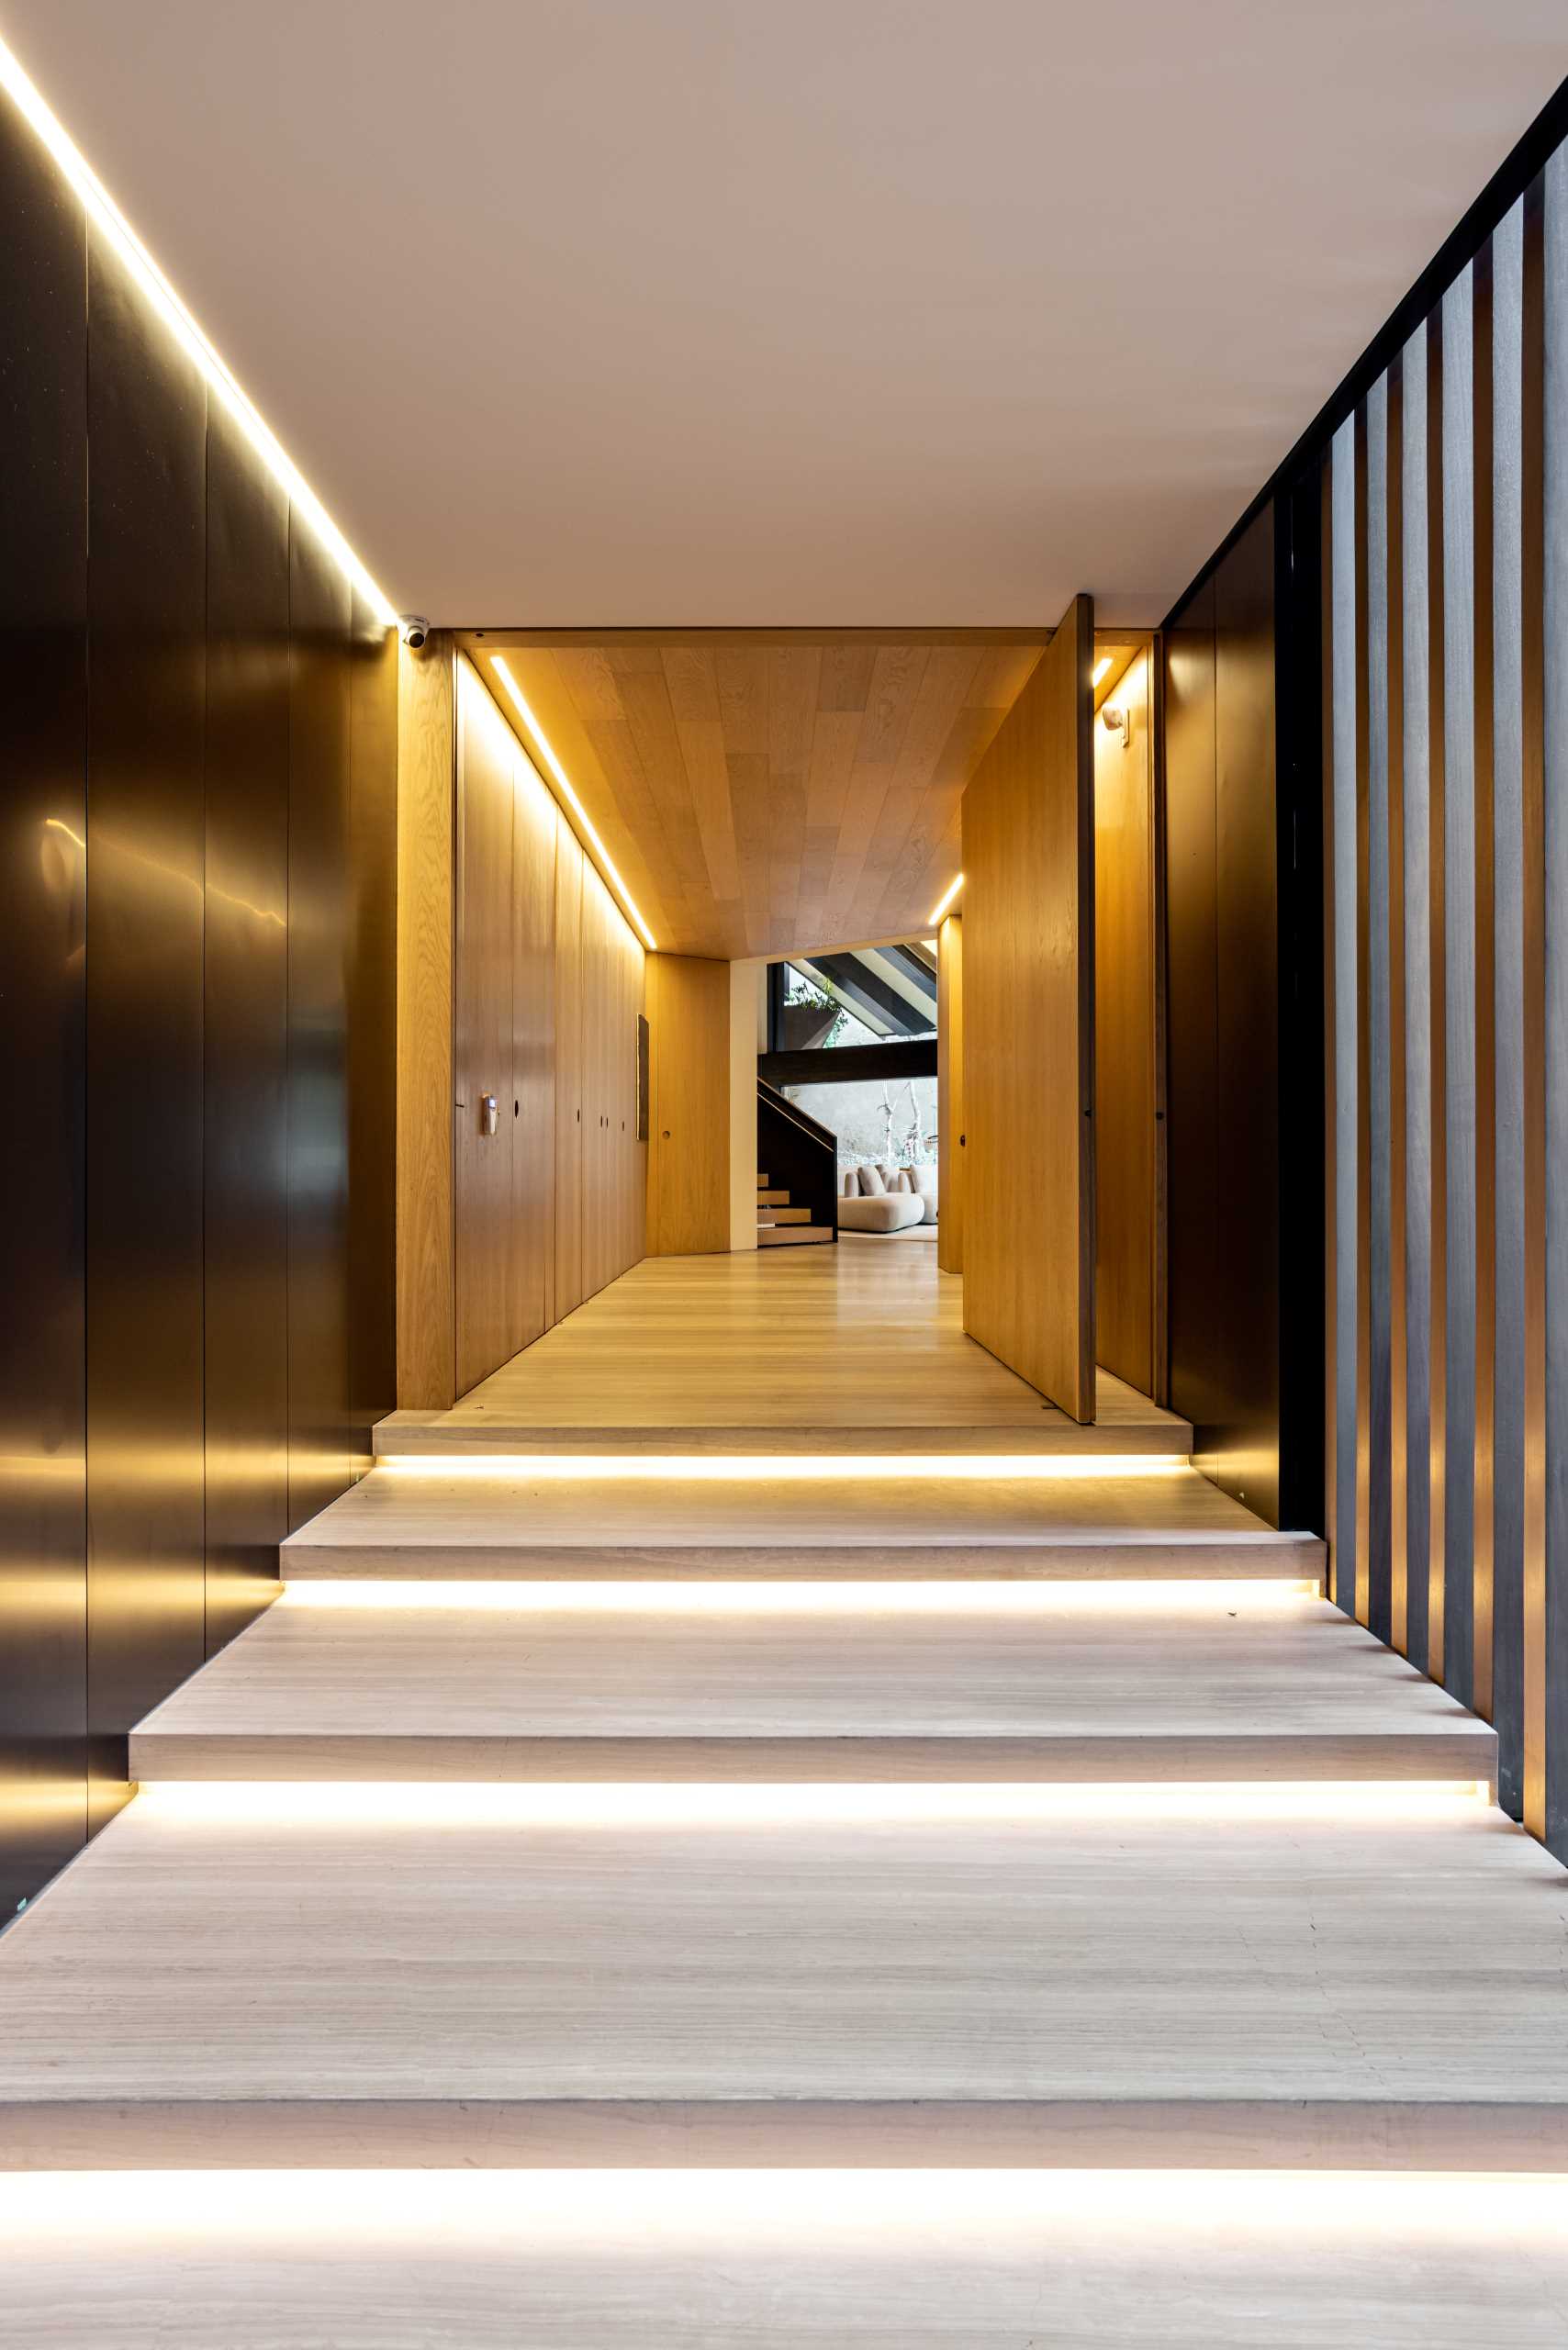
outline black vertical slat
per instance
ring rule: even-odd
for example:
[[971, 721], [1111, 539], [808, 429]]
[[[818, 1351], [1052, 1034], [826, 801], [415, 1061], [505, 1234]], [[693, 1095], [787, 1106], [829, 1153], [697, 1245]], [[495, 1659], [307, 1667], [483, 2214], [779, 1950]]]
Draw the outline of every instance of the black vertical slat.
[[8, 1336], [0, 1356], [0, 1925], [76, 1850], [86, 1831], [86, 1614], [84, 1277], [86, 621], [86, 320], [84, 220], [27, 128], [0, 97], [0, 432], [5, 453], [0, 531], [0, 1049], [9, 1140], [0, 1158], [0, 1296]]
[[1443, 1673], [1447, 1686], [1467, 1705], [1473, 1690], [1476, 1289], [1474, 637], [1473, 289], [1468, 269], [1445, 297], [1442, 309], [1444, 360], [1443, 411], [1446, 1154], [1447, 1205], [1444, 1259], [1447, 1295], [1445, 1590]]
[[1365, 580], [1366, 757], [1365, 761], [1366, 891], [1364, 1008], [1366, 1106], [1365, 1131], [1368, 1489], [1365, 1620], [1380, 1639], [1392, 1635], [1392, 1086], [1390, 910], [1388, 605], [1388, 394], [1385, 377], [1370, 388], [1366, 403]]
[[1274, 639], [1274, 518], [1271, 507], [1260, 514], [1219, 565], [1215, 576], [1215, 941], [1218, 1113], [1215, 1215], [1218, 1236], [1215, 1316], [1223, 1356], [1215, 1479], [1270, 1523], [1279, 1523], [1279, 1051]]
[[1330, 767], [1332, 953], [1334, 1008], [1333, 1064], [1334, 1329], [1333, 1389], [1335, 1509], [1332, 1529], [1333, 1597], [1348, 1614], [1355, 1613], [1358, 1556], [1358, 1120], [1359, 1116], [1357, 876], [1357, 568], [1356, 427], [1351, 420], [1336, 435], [1331, 458], [1331, 571], [1329, 593], [1332, 686]]
[[1425, 328], [1408, 344], [1402, 362], [1401, 688], [1395, 722], [1399, 728], [1403, 811], [1404, 893], [1403, 991], [1405, 1012], [1404, 1163], [1405, 1341], [1404, 1348], [1406, 1652], [1423, 1670], [1428, 1666], [1431, 1565], [1432, 1242], [1433, 1181], [1430, 798], [1429, 548], [1428, 499], [1428, 387], [1427, 334]]
[[1523, 205], [1516, 207], [1493, 239], [1492, 574], [1493, 1102], [1494, 1302], [1492, 1455], [1492, 1717], [1499, 1736], [1499, 1797], [1515, 1818], [1522, 1816], [1524, 1756], [1524, 1618], [1525, 1154], [1522, 590], [1522, 443]]
[[1475, 1193], [1475, 1337], [1472, 1703], [1490, 1719], [1493, 1711], [1494, 1461], [1495, 1326], [1495, 880], [1493, 787], [1494, 621], [1493, 616], [1493, 248], [1489, 240], [1473, 263], [1473, 691]]
[[288, 1288], [289, 1523], [297, 1528], [352, 1482], [353, 1451], [350, 1405], [349, 1157], [346, 1040], [352, 595], [349, 586], [297, 510], [290, 531], [290, 678], [287, 1203]]
[[1544, 475], [1544, 185], [1538, 176], [1525, 196], [1521, 240], [1520, 351], [1520, 738], [1521, 1002], [1523, 1087], [1522, 1189], [1523, 1319], [1521, 1420], [1522, 1817], [1530, 1831], [1540, 1836], [1545, 1830], [1545, 1608], [1546, 1059], [1544, 944], [1546, 918], [1542, 728], [1545, 660], [1543, 576], [1546, 492]]
[[1543, 468], [1545, 485], [1543, 571], [1545, 667], [1543, 687], [1544, 1019], [1545, 1464], [1543, 1591], [1544, 1827], [1547, 1843], [1559, 1858], [1568, 1862], [1568, 662], [1561, 655], [1568, 640], [1568, 150], [1553, 155], [1545, 173]]
[[1388, 880], [1387, 914], [1382, 926], [1389, 970], [1388, 1159], [1389, 1163], [1389, 1402], [1390, 1639], [1403, 1652], [1408, 1651], [1408, 1512], [1407, 1087], [1407, 1014], [1405, 963], [1406, 852], [1405, 840], [1404, 711], [1404, 361], [1399, 353], [1388, 369], [1385, 487], [1385, 610], [1382, 640], [1386, 668]]
[[1429, 915], [1429, 1104], [1430, 1200], [1428, 1403], [1430, 1438], [1428, 1485], [1429, 1577], [1427, 1670], [1440, 1679], [1444, 1674], [1446, 1639], [1448, 1485], [1448, 1203], [1447, 737], [1444, 476], [1445, 409], [1442, 318], [1439, 310], [1428, 321], [1426, 489]]
[[207, 442], [207, 567], [205, 1337], [207, 1653], [241, 1628], [276, 1589], [277, 1546], [287, 1531], [287, 1008], [289, 671], [288, 498], [257, 464], [238, 425], [214, 402]]

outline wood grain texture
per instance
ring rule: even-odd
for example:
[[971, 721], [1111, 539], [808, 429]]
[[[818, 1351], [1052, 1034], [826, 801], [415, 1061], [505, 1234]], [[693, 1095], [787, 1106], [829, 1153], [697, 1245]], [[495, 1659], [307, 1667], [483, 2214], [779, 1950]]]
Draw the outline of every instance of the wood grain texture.
[[704, 958], [655, 954], [646, 960], [646, 979], [650, 1046], [650, 1139], [647, 1158], [647, 1246], [650, 1256], [686, 1256], [730, 1249], [730, 982], [727, 964]]
[[1139, 652], [1116, 683], [1112, 699], [1128, 721], [1127, 739], [1099, 725], [1094, 732], [1094, 901], [1095, 1337], [1098, 1361], [1144, 1393], [1154, 1393], [1158, 1211], [1156, 1143], [1157, 1073], [1154, 856], [1154, 744], [1150, 658]]
[[1038, 658], [1047, 631], [958, 632], [494, 632], [464, 639], [480, 666], [500, 649], [664, 952], [722, 959], [916, 934], [949, 880], [960, 795]]
[[1094, 1417], [1094, 1259], [1092, 762], [1090, 734], [1093, 629], [1091, 599], [1077, 598], [971, 781], [964, 799], [967, 1200], [963, 1318], [967, 1331], [1078, 1422]]
[[160, 1780], [918, 1780], [1194, 1781], [1493, 1778], [1495, 1734], [1323, 1600], [1292, 1596], [1254, 1607], [1171, 1584], [1162, 1606], [1135, 1611], [1047, 1585], [1004, 1609], [986, 1599], [922, 1610], [902, 1591], [780, 1609], [765, 1592], [713, 1608], [711, 1586], [679, 1606], [575, 1607], [552, 1596], [544, 1606], [274, 1606], [262, 1624], [149, 1716], [132, 1737], [131, 1774], [144, 1785]]
[[[457, 697], [458, 760], [453, 1116], [455, 1358], [459, 1392], [466, 1391], [516, 1351], [512, 1262], [514, 1219], [513, 1012], [514, 909], [514, 741], [470, 665], [459, 661]], [[487, 1132], [487, 1098], [496, 1104], [496, 1131]]]
[[449, 1414], [383, 1422], [378, 1449], [428, 1450], [498, 1444], [512, 1449], [552, 1449], [574, 1438], [602, 1449], [659, 1442], [665, 1450], [777, 1449], [1036, 1450], [1189, 1453], [1193, 1428], [1104, 1372], [1097, 1383], [1097, 1423], [1086, 1429], [1072, 1422], [963, 1332], [960, 1283], [937, 1270], [930, 1244], [867, 1244], [807, 1257], [803, 1252], [759, 1264], [754, 1253], [677, 1259], [649, 1258], [478, 1387]]
[[[1559, 2350], [1568, 2265], [1559, 2231], [1542, 2219], [1540, 2183], [1513, 2201], [1500, 2254], [1498, 2213], [1508, 2189], [1432, 2178], [1417, 2206], [1396, 2181], [1264, 2182], [1231, 2176], [1146, 2195], [1122, 2177], [994, 2179], [978, 2199], [906, 2173], [890, 2199], [882, 2180], [833, 2175], [769, 2179], [765, 2194], [700, 2177], [672, 2192], [620, 2180], [612, 2207], [572, 2179], [420, 2176], [373, 2183], [269, 2173], [193, 2235], [185, 2203], [136, 2192], [107, 2198], [86, 2260], [60, 2221], [56, 2182], [14, 2182], [0, 2194], [0, 2277], [18, 2333], [37, 2349], [263, 2350], [327, 2339], [339, 2350], [450, 2350], [457, 2316], [465, 2350], [1033, 2350], [1043, 2342], [1086, 2350], [1256, 2350], [1260, 2337], [1306, 2347], [1351, 2341], [1359, 2350], [1473, 2350], [1481, 2343]], [[718, 2149], [700, 2127], [684, 2154], [666, 2139], [666, 2156], [711, 2167]], [[863, 2158], [868, 2139], [847, 2115], [838, 2123], [847, 2162]], [[991, 2140], [1000, 2162], [1019, 2157], [999, 2121]], [[1210, 2148], [1224, 2148], [1226, 2116], [1209, 2135]]]
[[511, 1124], [510, 1349], [532, 1343], [554, 1320], [556, 1104], [555, 1070], [556, 954], [555, 915], [558, 817], [554, 802], [526, 760], [518, 757], [513, 777], [512, 957], [510, 979], [511, 1100], [503, 1105], [503, 1117]]
[[949, 1275], [962, 1274], [967, 1155], [964, 1080], [964, 1013], [961, 913], [954, 912], [944, 919], [939, 934], [937, 971], [938, 988], [938, 1063], [937, 1097], [939, 1215], [936, 1237], [938, 1268]]
[[398, 1288], [398, 1401], [403, 1408], [446, 1409], [457, 1397], [453, 1243], [453, 985], [455, 794], [455, 657], [450, 639], [433, 635], [420, 655], [398, 648], [398, 1117], [397, 1281]]
[[[454, 2157], [525, 2127], [546, 2161], [554, 2108], [660, 2126], [747, 2103], [754, 2157], [766, 2161], [775, 2112], [790, 2136], [865, 2104], [891, 2108], [886, 2139], [914, 2163], [966, 2160], [965, 2129], [1003, 2104], [1042, 2163], [1072, 2161], [1114, 2121], [1124, 2164], [1186, 2159], [1229, 2108], [1255, 2157], [1375, 2167], [1424, 2134], [1438, 2167], [1507, 2158], [1560, 2167], [1568, 2141], [1568, 2042], [1562, 2031], [1568, 1877], [1513, 1826], [1478, 1801], [1385, 1826], [1323, 1815], [1206, 1818], [1178, 1788], [1125, 1802], [1113, 1792], [1028, 1818], [1006, 1788], [943, 1821], [909, 1796], [878, 1818], [844, 1820], [796, 1790], [764, 1821], [714, 1819], [700, 1789], [666, 1798], [662, 1818], [565, 1825], [515, 1816], [520, 1789], [453, 1796], [434, 1821], [363, 1808], [353, 1789], [316, 1788], [191, 1817], [157, 1793], [132, 1805], [6, 1937], [0, 2078], [7, 2162], [39, 2160], [51, 2109], [82, 2167], [133, 2143], [151, 2157], [162, 2122], [221, 2109], [227, 2163], [244, 2166], [259, 2121], [276, 2160], [308, 2154], [311, 2116], [360, 2128], [360, 2163], [407, 2156], [415, 2115]], [[106, 1937], [121, 1963], [105, 1976]]]
[[555, 1072], [555, 1136], [554, 1304], [557, 1321], [572, 1313], [586, 1295], [583, 1267], [584, 1098], [585, 1058], [582, 934], [584, 855], [564, 817], [558, 817], [554, 934]]

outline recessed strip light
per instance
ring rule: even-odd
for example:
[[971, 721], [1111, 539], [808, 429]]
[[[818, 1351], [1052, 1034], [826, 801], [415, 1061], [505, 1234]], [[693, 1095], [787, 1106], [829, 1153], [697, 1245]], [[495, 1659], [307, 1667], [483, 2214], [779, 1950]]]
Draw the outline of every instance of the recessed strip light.
[[[0, 2178], [0, 2228], [12, 2243], [81, 2264], [83, 2244], [110, 2242], [144, 2255], [170, 2245], [198, 2246], [205, 2278], [235, 2246], [322, 2248], [386, 2262], [388, 2246], [454, 2249], [474, 2270], [487, 2247], [524, 2248], [532, 2260], [554, 2243], [588, 2245], [600, 2277], [639, 2246], [666, 2261], [683, 2247], [718, 2257], [730, 2307], [746, 2258], [787, 2251], [808, 2277], [847, 2244], [859, 2262], [879, 2250], [941, 2266], [959, 2255], [992, 2263], [1003, 2245], [1028, 2277], [1047, 2278], [1065, 2262], [1078, 2285], [1093, 2262], [1144, 2262], [1158, 2249], [1193, 2305], [1216, 2251], [1227, 2273], [1277, 2277], [1282, 2245], [1323, 2259], [1324, 2295], [1347, 2242], [1372, 2246], [1391, 2276], [1393, 2248], [1430, 2247], [1448, 2277], [1467, 2248], [1489, 2245], [1505, 2261], [1563, 2243], [1563, 2184], [1559, 2173], [1174, 2168], [739, 2168], [138, 2169], [16, 2172]], [[1037, 2308], [1006, 2338], [1044, 2340]], [[970, 2302], [984, 2305], [985, 2286], [969, 2284]]]
[[939, 901], [929, 919], [933, 925], [939, 923], [956, 900], [964, 886], [964, 874], [959, 872]]
[[6, 44], [0, 39], [0, 83], [52, 157], [83, 204], [87, 214], [130, 272], [140, 289], [245, 434], [249, 443], [348, 577], [359, 588], [382, 628], [396, 625], [396, 610], [329, 514]]
[[375, 1469], [402, 1475], [486, 1477], [528, 1482], [606, 1480], [759, 1481], [846, 1481], [858, 1479], [1028, 1480], [1046, 1482], [1187, 1474], [1189, 1462], [1182, 1454], [854, 1455], [678, 1455], [477, 1453], [454, 1451], [381, 1455]]
[[1135, 1615], [1149, 1612], [1206, 1623], [1219, 1607], [1228, 1615], [1322, 1606], [1320, 1583], [1297, 1578], [1216, 1581], [1148, 1578], [1134, 1580], [966, 1579], [958, 1580], [648, 1582], [355, 1578], [288, 1582], [279, 1606], [330, 1612], [365, 1610], [682, 1616], [848, 1616], [875, 1613], [905, 1617]]
[[1112, 656], [1108, 655], [1103, 656], [1096, 662], [1092, 673], [1092, 684], [1097, 687], [1107, 674], [1113, 665]]
[[499, 678], [592, 850], [602, 875], [616, 894], [649, 951], [657, 952], [656, 944], [550, 742], [502, 655], [490, 655], [490, 664]]
[[284, 1823], [301, 1833], [346, 1825], [452, 1828], [462, 1824], [624, 1829], [669, 1826], [767, 1827], [807, 1824], [936, 1826], [992, 1821], [1395, 1821], [1470, 1819], [1492, 1795], [1483, 1781], [1424, 1781], [892, 1783], [404, 1782], [144, 1782], [136, 1804], [140, 1814], [174, 1824]]

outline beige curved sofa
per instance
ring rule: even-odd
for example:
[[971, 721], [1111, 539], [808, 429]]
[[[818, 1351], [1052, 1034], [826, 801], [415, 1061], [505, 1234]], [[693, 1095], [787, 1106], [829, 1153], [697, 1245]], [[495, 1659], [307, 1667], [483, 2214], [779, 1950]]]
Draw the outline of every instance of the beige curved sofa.
[[[838, 1220], [840, 1229], [890, 1235], [936, 1220], [936, 1191], [935, 1169], [902, 1169], [879, 1162], [862, 1169], [847, 1169], [841, 1173]], [[913, 1189], [918, 1180], [923, 1189]]]

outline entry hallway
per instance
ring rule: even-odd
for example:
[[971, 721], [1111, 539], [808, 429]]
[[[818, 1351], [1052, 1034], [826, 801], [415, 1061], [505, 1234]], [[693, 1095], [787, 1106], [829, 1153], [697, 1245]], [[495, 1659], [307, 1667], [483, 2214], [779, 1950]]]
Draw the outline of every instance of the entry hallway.
[[[957, 1284], [917, 1248], [839, 1248], [643, 1263], [444, 1416], [395, 1416], [372, 1473], [285, 1546], [278, 1603], [142, 1723], [131, 1746], [141, 1793], [0, 1942], [0, 2280], [17, 2340], [241, 2347], [308, 2337], [342, 2344], [933, 2344], [1568, 2342], [1568, 2223], [1539, 2174], [1568, 2164], [1568, 1875], [1492, 1804], [1493, 1731], [1322, 1598], [1319, 1542], [1264, 1527], [1189, 1466], [1186, 1425], [1111, 1384], [1098, 1429], [1078, 1432], [961, 1334]], [[93, 2196], [94, 2259], [79, 2258], [84, 2192]]]

